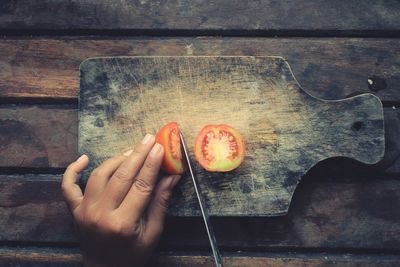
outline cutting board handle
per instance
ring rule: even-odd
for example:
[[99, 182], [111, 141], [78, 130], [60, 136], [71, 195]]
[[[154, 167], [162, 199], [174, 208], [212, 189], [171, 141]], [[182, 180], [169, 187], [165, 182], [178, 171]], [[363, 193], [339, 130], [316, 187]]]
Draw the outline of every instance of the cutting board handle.
[[[352, 158], [366, 164], [374, 164], [382, 159], [384, 152], [384, 131], [383, 108], [380, 99], [372, 94], [363, 94], [349, 98], [335, 101], [322, 101], [318, 100], [319, 110], [327, 114], [319, 114], [318, 119], [314, 126], [319, 128], [321, 127], [324, 129], [326, 138], [330, 148], [335, 148], [331, 152], [333, 156], [340, 156]], [[321, 139], [322, 144], [325, 143]]]

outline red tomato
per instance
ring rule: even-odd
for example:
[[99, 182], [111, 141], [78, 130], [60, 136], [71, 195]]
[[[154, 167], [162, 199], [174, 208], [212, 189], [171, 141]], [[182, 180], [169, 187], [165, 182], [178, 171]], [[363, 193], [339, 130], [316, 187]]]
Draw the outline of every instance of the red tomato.
[[162, 164], [162, 170], [170, 174], [182, 174], [186, 171], [187, 167], [186, 161], [182, 157], [183, 153], [181, 145], [178, 126], [176, 122], [170, 122], [162, 127], [159, 131], [156, 136], [156, 142], [160, 144], [164, 147], [164, 156]]
[[195, 158], [202, 167], [211, 172], [228, 172], [238, 167], [243, 162], [245, 155], [245, 147], [243, 139], [239, 132], [229, 125], [222, 124], [220, 125], [208, 125], [204, 126], [195, 139]]

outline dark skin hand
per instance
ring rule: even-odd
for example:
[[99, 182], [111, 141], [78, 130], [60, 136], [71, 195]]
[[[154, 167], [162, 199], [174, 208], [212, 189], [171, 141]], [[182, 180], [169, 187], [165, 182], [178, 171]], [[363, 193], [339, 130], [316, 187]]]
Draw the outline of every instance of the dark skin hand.
[[179, 180], [181, 176], [165, 176], [158, 180], [159, 172], [164, 152], [163, 147], [156, 143], [153, 135], [146, 135], [142, 142], [138, 144], [131, 150], [107, 160], [93, 171], [90, 176], [84, 194], [76, 183], [82, 171], [88, 166], [89, 158], [85, 155], [81, 156], [78, 160], [70, 164], [64, 174], [62, 185], [63, 194], [72, 213], [78, 229], [83, 257], [85, 266], [144, 266], [158, 242], [160, 236], [162, 232], [168, 204], [173, 189]]

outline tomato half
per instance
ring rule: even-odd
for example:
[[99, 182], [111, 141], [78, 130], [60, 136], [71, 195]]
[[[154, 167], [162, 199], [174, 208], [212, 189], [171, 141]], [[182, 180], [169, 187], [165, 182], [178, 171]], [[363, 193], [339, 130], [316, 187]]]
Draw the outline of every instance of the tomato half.
[[156, 142], [160, 144], [164, 147], [164, 156], [161, 169], [170, 174], [182, 174], [186, 171], [187, 167], [186, 161], [184, 161], [182, 157], [183, 153], [181, 145], [178, 126], [176, 122], [170, 122], [162, 127], [159, 131], [156, 136]]
[[228, 172], [238, 167], [243, 162], [245, 155], [245, 145], [241, 134], [235, 129], [228, 125], [222, 124], [220, 125], [208, 125], [204, 126], [195, 139], [195, 158], [202, 167], [211, 172]]

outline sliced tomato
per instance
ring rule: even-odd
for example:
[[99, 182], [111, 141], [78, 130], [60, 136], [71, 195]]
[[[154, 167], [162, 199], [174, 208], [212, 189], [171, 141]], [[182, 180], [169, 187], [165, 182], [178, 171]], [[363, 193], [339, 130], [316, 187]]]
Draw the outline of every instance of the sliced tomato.
[[219, 125], [208, 125], [204, 126], [195, 139], [195, 157], [197, 161], [202, 167], [211, 172], [228, 172], [238, 167], [243, 162], [245, 155], [245, 145], [241, 134], [235, 129], [228, 125], [223, 124]]
[[187, 167], [186, 161], [183, 160], [183, 153], [181, 145], [178, 126], [176, 122], [170, 122], [162, 127], [159, 131], [156, 136], [156, 142], [160, 144], [164, 147], [164, 156], [162, 164], [162, 170], [170, 174], [182, 174], [186, 171]]

